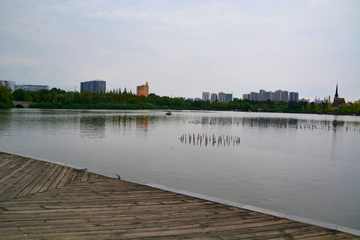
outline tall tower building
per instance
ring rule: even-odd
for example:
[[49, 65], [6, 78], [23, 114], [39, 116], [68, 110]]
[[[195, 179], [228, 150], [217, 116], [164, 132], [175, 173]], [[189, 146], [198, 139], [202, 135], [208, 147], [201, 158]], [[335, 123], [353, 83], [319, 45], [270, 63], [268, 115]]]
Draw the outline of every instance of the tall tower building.
[[137, 96], [142, 96], [142, 95], [146, 97], [149, 95], [149, 86], [147, 81], [146, 84], [146, 85], [137, 86]]
[[92, 80], [94, 81], [89, 81], [81, 82], [80, 86], [80, 90], [87, 90], [92, 92], [101, 93], [101, 92], [104, 93], [106, 92], [106, 81], [100, 80]]
[[275, 90], [276, 97], [275, 101], [282, 101], [282, 90], [277, 90], [276, 92]]
[[267, 100], [266, 95], [267, 92], [265, 90], [261, 89], [260, 89], [259, 93], [260, 95], [259, 101], [260, 99], [260, 101], [264, 101]]
[[225, 102], [228, 103], [232, 101], [233, 101], [233, 94], [232, 93], [229, 93], [225, 94]]
[[211, 97], [210, 102], [214, 102], [218, 101], [218, 98], [216, 93], [211, 93]]
[[210, 100], [210, 92], [202, 92], [202, 99], [203, 101], [207, 101]]
[[297, 92], [290, 92], [290, 100], [298, 102], [299, 100], [299, 93]]
[[288, 102], [289, 96], [288, 91], [282, 91], [282, 96], [281, 101], [286, 102]]
[[222, 92], [219, 92], [218, 95], [218, 102], [226, 102], [226, 94]]

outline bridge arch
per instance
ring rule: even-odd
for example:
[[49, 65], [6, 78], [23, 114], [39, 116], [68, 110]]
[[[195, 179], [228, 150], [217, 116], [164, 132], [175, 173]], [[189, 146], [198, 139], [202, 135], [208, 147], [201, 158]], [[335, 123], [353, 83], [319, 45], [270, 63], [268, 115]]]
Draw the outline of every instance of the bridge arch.
[[19, 101], [13, 101], [13, 103], [16, 107], [17, 108], [27, 108], [31, 105], [30, 104], [36, 103], [35, 102]]

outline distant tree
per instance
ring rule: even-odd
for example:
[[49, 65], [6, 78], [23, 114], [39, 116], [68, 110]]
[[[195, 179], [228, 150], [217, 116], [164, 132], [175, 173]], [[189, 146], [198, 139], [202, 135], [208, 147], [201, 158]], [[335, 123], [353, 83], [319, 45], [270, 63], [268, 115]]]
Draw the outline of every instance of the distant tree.
[[242, 105], [242, 110], [246, 110], [245, 111], [249, 110], [251, 106], [249, 102], [247, 102]]
[[15, 90], [12, 94], [12, 95], [15, 101], [25, 101], [26, 95], [27, 95], [25, 90], [22, 89], [19, 89]]
[[333, 110], [332, 106], [330, 102], [327, 102], [327, 104], [324, 110], [327, 112], [332, 112], [334, 109]]
[[6, 87], [2, 85], [0, 85], [0, 102], [4, 103], [5, 104], [11, 104], [13, 100], [13, 97], [11, 93], [11, 89]]
[[128, 102], [128, 103], [133, 104], [137, 103], [136, 102], [135, 98], [130, 98]]

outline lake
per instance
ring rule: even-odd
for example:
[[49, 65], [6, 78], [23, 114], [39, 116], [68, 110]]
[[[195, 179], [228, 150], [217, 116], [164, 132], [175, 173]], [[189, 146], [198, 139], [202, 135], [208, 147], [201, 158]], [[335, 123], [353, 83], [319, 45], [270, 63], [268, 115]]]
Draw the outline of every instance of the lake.
[[89, 171], [113, 177], [119, 174], [123, 180], [146, 184], [151, 183], [202, 194], [300, 216], [353, 228], [360, 229], [360, 118], [355, 116], [344, 116], [299, 114], [197, 111], [173, 111], [172, 116], [166, 116], [164, 111], [156, 110], [78, 110], [10, 109], [0, 111], [0, 151], [46, 160], [50, 162], [61, 162], [87, 168]]

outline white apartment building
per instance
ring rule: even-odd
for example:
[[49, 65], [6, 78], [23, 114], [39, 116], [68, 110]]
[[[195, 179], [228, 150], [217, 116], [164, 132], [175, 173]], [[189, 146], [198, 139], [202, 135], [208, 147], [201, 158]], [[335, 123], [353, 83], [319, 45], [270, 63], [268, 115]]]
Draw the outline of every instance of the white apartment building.
[[15, 90], [15, 81], [0, 80], [0, 85], [2, 85], [9, 88], [13, 91]]

